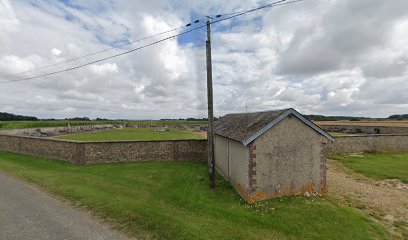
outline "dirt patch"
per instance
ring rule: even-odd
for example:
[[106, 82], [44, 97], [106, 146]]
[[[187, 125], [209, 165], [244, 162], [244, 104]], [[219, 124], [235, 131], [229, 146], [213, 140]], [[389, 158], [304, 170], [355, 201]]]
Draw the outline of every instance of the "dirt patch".
[[386, 179], [388, 180], [380, 181], [376, 182], [375, 184], [376, 186], [380, 186], [390, 188], [404, 191], [408, 191], [408, 184], [406, 183], [401, 182], [399, 179]]
[[408, 195], [407, 184], [403, 183], [398, 180], [391, 180], [379, 181], [373, 180], [351, 171], [336, 161], [332, 160], [328, 160], [328, 190], [330, 195], [337, 197], [349, 205], [356, 207], [379, 219], [393, 233], [402, 238], [408, 238]]

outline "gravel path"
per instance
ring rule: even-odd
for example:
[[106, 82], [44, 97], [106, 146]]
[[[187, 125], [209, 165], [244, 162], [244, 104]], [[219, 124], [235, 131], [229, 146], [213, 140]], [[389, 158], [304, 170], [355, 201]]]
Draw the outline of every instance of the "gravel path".
[[67, 206], [33, 187], [0, 172], [0, 239], [15, 240], [23, 239], [38, 240], [45, 240], [50, 239], [57, 240], [61, 239], [78, 240], [86, 239], [95, 240], [106, 240], [127, 239], [121, 235], [102, 225], [85, 213], [79, 212]]
[[384, 220], [389, 222], [393, 226], [399, 222], [400, 227], [405, 230], [408, 230], [408, 185], [395, 180], [377, 181], [370, 179], [355, 173], [341, 165], [337, 162], [332, 160], [328, 160], [328, 189], [330, 195], [339, 197], [361, 209], [369, 213], [379, 216]]

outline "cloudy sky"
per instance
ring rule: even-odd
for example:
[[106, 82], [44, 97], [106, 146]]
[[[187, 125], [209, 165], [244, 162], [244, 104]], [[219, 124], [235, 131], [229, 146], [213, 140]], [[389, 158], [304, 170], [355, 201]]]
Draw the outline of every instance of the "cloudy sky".
[[[306, 0], [299, 3], [271, 8], [213, 25], [213, 53], [214, 103], [216, 117], [231, 112], [255, 111], [292, 107], [305, 114], [348, 115], [382, 117], [398, 113], [408, 113], [408, 0]], [[206, 16], [240, 11], [262, 5], [271, 1], [242, 0], [238, 1], [206, 0], [154, 0], [144, 1], [122, 0], [108, 1], [0, 0], [0, 82], [36, 76], [73, 67], [139, 47], [190, 29], [184, 28], [118, 48], [40, 70], [36, 69], [128, 43], [182, 26], [197, 19], [202, 22], [191, 27], [200, 26]], [[96, 63], [76, 70], [26, 81], [0, 84], [0, 112], [59, 118], [80, 116], [112, 118], [151, 119], [206, 116], [205, 28], [123, 56]], [[9, 76], [26, 71], [31, 71], [19, 75]]]

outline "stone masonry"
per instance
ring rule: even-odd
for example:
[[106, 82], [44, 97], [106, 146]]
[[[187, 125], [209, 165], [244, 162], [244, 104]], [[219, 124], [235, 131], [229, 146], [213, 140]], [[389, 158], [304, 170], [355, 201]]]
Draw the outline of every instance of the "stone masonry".
[[78, 164], [106, 163], [117, 162], [152, 161], [206, 161], [207, 157], [207, 140], [187, 140], [165, 141], [127, 141], [105, 142], [77, 142], [61, 140], [34, 137], [16, 136], [0, 135], [0, 151], [6, 151], [34, 156], [56, 159]]

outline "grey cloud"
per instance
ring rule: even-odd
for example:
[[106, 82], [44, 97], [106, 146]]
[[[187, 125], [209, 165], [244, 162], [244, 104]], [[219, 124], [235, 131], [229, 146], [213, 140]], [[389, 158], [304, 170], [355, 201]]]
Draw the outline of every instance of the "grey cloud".
[[408, 66], [408, 57], [404, 56], [403, 57], [391, 59], [385, 59], [385, 57], [380, 59], [374, 59], [377, 61], [372, 61], [362, 66], [362, 69], [364, 73], [368, 78], [372, 77], [377, 78], [385, 78], [402, 76], [407, 74]]
[[299, 26], [289, 47], [282, 53], [279, 65], [279, 74], [317, 74], [323, 72], [333, 71], [356, 66], [365, 55], [369, 55], [377, 48], [385, 47], [387, 42], [387, 37], [395, 21], [405, 16], [408, 8], [408, 2], [400, 0], [385, 1], [377, 0], [376, 1], [370, 0], [352, 1], [337, 1], [333, 4], [327, 4], [327, 9], [321, 14], [315, 14], [312, 18], [311, 25]]
[[[406, 11], [408, 2], [404, 0], [379, 1], [375, 0], [348, 1], [336, 0], [331, 1], [317, 0], [304, 2], [248, 15], [240, 25], [225, 28], [213, 27], [213, 70], [215, 111], [217, 116], [232, 112], [254, 111], [290, 107], [295, 107], [304, 113], [383, 116], [408, 109], [406, 93], [407, 55], [408, 34], [404, 30], [408, 24]], [[21, 83], [0, 86], [0, 110], [43, 117], [62, 117], [79, 116], [146, 119], [151, 118], [206, 117], [206, 85], [205, 50], [201, 45], [181, 45], [174, 39], [106, 62], [117, 65], [119, 71], [100, 74], [96, 74], [87, 68]], [[11, 55], [30, 60], [36, 67], [110, 47], [97, 39], [94, 32], [83, 29], [81, 22], [71, 22], [64, 20], [62, 12], [52, 15], [31, 7], [24, 1], [10, 1], [17, 26], [12, 24], [13, 30], [0, 35], [0, 59]], [[255, 1], [174, 1], [154, 0], [143, 3], [122, 0], [108, 3], [98, 10], [98, 1], [77, 2], [89, 10], [84, 13], [74, 9], [67, 9], [82, 21], [101, 31], [109, 41], [120, 38], [123, 32], [129, 32], [129, 39], [135, 39], [181, 25], [190, 20], [190, 11], [211, 13], [245, 9], [257, 5]], [[118, 50], [77, 61], [83, 63], [124, 50]], [[63, 50], [58, 59], [49, 52], [54, 48]], [[0, 62], [0, 68], [3, 74], [11, 72]], [[397, 21], [401, 26], [399, 32], [394, 32]], [[33, 60], [28, 56], [38, 56], [40, 60]], [[136, 47], [149, 42], [145, 41], [131, 47]], [[73, 66], [76, 64], [68, 64], [60, 67]], [[250, 20], [259, 17], [257, 22]], [[91, 19], [88, 14], [93, 11]]]

